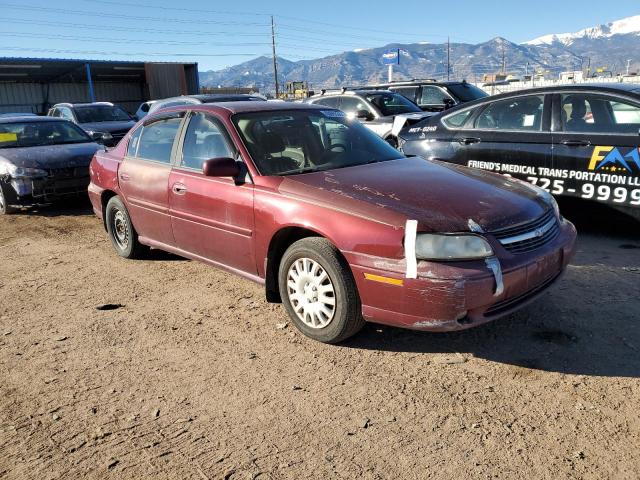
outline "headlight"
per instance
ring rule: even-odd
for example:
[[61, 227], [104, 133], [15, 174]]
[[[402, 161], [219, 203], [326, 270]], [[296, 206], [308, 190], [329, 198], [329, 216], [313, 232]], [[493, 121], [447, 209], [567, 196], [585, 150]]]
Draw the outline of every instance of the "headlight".
[[457, 235], [429, 234], [418, 234], [416, 240], [416, 257], [425, 260], [460, 260], [477, 259], [489, 257], [493, 255], [492, 249], [488, 242], [478, 235], [463, 234]]
[[31, 168], [19, 167], [12, 165], [8, 169], [9, 175], [14, 178], [23, 178], [44, 177], [48, 176], [48, 172], [44, 170], [35, 168]]
[[98, 131], [88, 130], [87, 132], [92, 139], [95, 140], [104, 140], [102, 141], [110, 140], [113, 138], [112, 134], [111, 134], [107, 132], [102, 132]]

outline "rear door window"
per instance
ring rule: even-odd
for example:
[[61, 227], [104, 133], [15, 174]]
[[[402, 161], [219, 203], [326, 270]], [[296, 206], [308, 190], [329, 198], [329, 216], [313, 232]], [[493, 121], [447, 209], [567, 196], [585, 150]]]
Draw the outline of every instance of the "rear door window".
[[344, 112], [356, 116], [358, 111], [364, 110], [370, 112], [371, 110], [364, 99], [354, 96], [349, 97], [343, 97], [340, 105], [340, 109]]
[[333, 108], [338, 108], [339, 106], [339, 97], [328, 97], [326, 98], [322, 98], [314, 102], [315, 104], [327, 106]]
[[390, 90], [394, 91], [399, 94], [412, 101], [412, 102], [416, 102], [416, 97], [418, 89], [418, 87], [416, 86], [412, 86], [410, 87], [401, 87], [391, 88]]
[[142, 130], [137, 149], [137, 157], [148, 160], [169, 164], [171, 161], [171, 154], [176, 135], [182, 120], [181, 118], [169, 118], [160, 120], [150, 124], [145, 125]]
[[544, 95], [531, 95], [493, 102], [486, 107], [480, 114], [476, 120], [475, 125], [477, 129], [492, 130], [535, 131], [540, 131], [542, 123], [544, 99]]
[[444, 105], [445, 99], [449, 99], [453, 100], [450, 95], [445, 92], [440, 88], [436, 86], [423, 85], [419, 105], [431, 105], [435, 106], [440, 105]]
[[443, 118], [442, 121], [447, 127], [452, 128], [459, 128], [463, 126], [471, 116], [476, 109], [468, 109], [450, 115]]

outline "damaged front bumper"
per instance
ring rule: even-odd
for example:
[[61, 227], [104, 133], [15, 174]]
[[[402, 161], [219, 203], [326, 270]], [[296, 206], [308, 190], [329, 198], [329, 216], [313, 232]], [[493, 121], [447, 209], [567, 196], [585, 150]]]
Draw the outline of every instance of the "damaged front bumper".
[[418, 330], [447, 331], [467, 329], [493, 320], [509, 314], [534, 300], [560, 277], [574, 254], [576, 233], [572, 224], [565, 221], [561, 226], [559, 235], [551, 242], [536, 251], [521, 255], [513, 255], [503, 252], [485, 261], [448, 262], [433, 262], [419, 261], [416, 278], [406, 278], [406, 260], [394, 261], [349, 253], [348, 259], [357, 283], [362, 303], [363, 316], [367, 321]]
[[26, 207], [47, 204], [68, 197], [86, 195], [90, 179], [88, 167], [77, 167], [51, 172], [47, 177], [21, 177], [17, 178], [5, 177], [3, 180], [10, 189], [6, 199], [8, 205], [16, 207]]

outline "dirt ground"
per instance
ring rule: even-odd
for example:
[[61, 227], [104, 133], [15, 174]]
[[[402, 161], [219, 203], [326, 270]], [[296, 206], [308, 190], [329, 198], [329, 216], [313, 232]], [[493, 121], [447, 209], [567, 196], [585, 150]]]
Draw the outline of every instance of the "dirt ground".
[[[634, 479], [640, 477], [640, 248], [639, 225], [605, 208], [579, 203], [562, 206], [580, 228], [579, 251], [565, 278], [538, 302], [508, 318], [465, 332], [449, 334], [418, 333], [369, 324], [357, 338], [337, 347], [310, 341], [295, 331], [280, 306], [265, 303], [261, 287], [204, 265], [156, 252], [148, 260], [128, 261], [116, 256], [100, 224], [86, 207], [60, 207], [0, 218], [0, 478], [5, 479], [281, 479], [501, 478], [506, 479]], [[97, 310], [104, 304], [122, 304], [113, 310]]]

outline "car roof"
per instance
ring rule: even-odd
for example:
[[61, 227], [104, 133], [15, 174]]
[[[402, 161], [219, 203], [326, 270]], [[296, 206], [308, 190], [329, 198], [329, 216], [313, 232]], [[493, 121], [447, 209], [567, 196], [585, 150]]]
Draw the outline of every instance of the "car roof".
[[640, 96], [640, 84], [624, 83], [583, 83], [581, 84], [574, 84], [554, 86], [533, 87], [529, 88], [511, 91], [477, 99], [466, 103], [462, 103], [442, 112], [437, 112], [435, 116], [442, 117], [457, 111], [475, 107], [477, 105], [491, 103], [495, 101], [531, 94], [540, 94], [570, 92], [583, 92], [602, 93], [625, 94], [630, 94], [634, 96]]
[[72, 123], [67, 120], [57, 117], [41, 116], [19, 115], [7, 117], [0, 117], [0, 123], [4, 124], [9, 123], [19, 123], [27, 121], [31, 123], [36, 122], [36, 123], [53, 122], [67, 122]]
[[399, 95], [398, 93], [389, 90], [369, 88], [354, 88], [350, 89], [344, 89], [327, 91], [323, 93], [314, 95], [309, 99], [316, 99], [324, 97], [329, 97], [341, 95], [357, 95], [378, 94], [389, 93], [387, 94]]
[[283, 102], [275, 102], [235, 101], [234, 102], [212, 103], [193, 105], [184, 105], [166, 108], [152, 115], [185, 110], [210, 111], [226, 111], [232, 114], [254, 112], [271, 111], [275, 112], [280, 111], [303, 110], [337, 110], [330, 107], [305, 103]]
[[52, 108], [60, 107], [64, 106], [73, 108], [78, 107], [101, 106], [114, 106], [114, 104], [110, 102], [96, 102], [74, 103], [68, 103], [64, 102], [66, 103], [61, 103], [55, 104]]
[[389, 82], [383, 82], [381, 83], [368, 85], [368, 87], [384, 87], [407, 86], [414, 86], [429, 85], [442, 86], [453, 85], [470, 84], [465, 80], [455, 80], [439, 81], [431, 79], [418, 79], [414, 80], [404, 80]]

